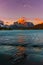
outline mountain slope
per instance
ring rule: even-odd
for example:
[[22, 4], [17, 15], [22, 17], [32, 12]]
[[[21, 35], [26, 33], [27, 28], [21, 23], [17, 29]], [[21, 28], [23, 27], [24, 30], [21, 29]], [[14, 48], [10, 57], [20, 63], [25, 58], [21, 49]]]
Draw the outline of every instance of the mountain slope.
[[42, 24], [38, 24], [33, 27], [33, 29], [43, 29], [43, 22]]

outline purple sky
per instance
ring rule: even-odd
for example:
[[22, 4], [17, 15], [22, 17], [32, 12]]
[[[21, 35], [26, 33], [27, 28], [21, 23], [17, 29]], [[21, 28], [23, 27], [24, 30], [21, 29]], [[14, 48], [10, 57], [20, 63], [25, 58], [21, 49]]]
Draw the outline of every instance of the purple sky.
[[[0, 18], [1, 20], [8, 22], [10, 21], [10, 23], [7, 23], [10, 24], [13, 21], [13, 22], [16, 21], [18, 18], [20, 18], [20, 17], [26, 17], [26, 18], [36, 18], [35, 20], [29, 20], [32, 21], [34, 24], [36, 24], [41, 22], [43, 22], [43, 0], [0, 0]], [[37, 19], [37, 18], [39, 18]], [[42, 19], [42, 20], [41, 20]]]
[[15, 19], [23, 16], [26, 17], [30, 18], [34, 18], [38, 17], [39, 18], [43, 18], [43, 0], [0, 0], [0, 17], [12, 18], [16, 18]]

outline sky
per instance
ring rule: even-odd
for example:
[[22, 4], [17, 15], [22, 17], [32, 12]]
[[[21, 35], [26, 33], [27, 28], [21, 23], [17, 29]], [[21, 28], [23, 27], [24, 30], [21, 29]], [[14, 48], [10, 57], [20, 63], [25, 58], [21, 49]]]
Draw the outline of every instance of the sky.
[[42, 22], [43, 22], [43, 0], [0, 0], [0, 19], [3, 20], [5, 21], [3, 22], [11, 22], [7, 24], [11, 24], [14, 20], [15, 22], [18, 18], [22, 17], [26, 17], [28, 21], [31, 21], [35, 24]]

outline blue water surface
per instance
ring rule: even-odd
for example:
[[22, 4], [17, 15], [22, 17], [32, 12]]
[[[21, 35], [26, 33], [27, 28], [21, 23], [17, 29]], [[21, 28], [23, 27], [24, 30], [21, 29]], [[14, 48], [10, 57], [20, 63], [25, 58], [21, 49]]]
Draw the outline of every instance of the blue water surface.
[[[7, 54], [7, 55], [10, 55], [13, 56], [13, 60], [15, 60], [15, 54], [19, 52], [21, 53], [24, 52], [28, 56], [25, 58], [26, 60], [25, 61], [27, 62], [26, 65], [27, 65], [28, 62], [28, 60], [30, 63], [32, 62], [32, 63], [39, 63], [39, 62], [43, 64], [43, 30], [2, 30], [0, 31], [0, 56], [1, 54]], [[19, 49], [22, 49], [22, 50]], [[21, 52], [21, 51], [23, 51]], [[24, 49], [24, 50], [23, 49]], [[25, 62], [24, 62], [25, 63]], [[21, 64], [20, 65], [21, 65]], [[25, 64], [24, 64], [25, 65]], [[41, 65], [41, 64], [40, 65]]]

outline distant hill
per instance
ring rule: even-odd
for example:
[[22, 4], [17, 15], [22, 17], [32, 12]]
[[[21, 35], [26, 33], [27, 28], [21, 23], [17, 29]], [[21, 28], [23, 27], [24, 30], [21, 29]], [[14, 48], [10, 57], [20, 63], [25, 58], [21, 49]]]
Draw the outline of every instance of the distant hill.
[[33, 27], [33, 29], [43, 29], [43, 22], [42, 24], [38, 24]]

